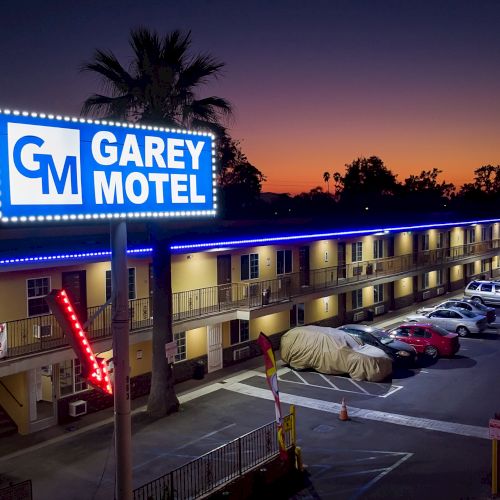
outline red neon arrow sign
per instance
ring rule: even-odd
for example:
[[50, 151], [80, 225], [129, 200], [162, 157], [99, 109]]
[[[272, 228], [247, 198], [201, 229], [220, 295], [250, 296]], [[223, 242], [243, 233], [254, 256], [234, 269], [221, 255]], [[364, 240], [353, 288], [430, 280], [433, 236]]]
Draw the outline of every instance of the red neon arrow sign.
[[112, 388], [111, 383], [104, 359], [98, 358], [94, 355], [91, 345], [81, 325], [75, 310], [65, 290], [53, 290], [45, 297], [55, 317], [73, 348], [82, 365], [82, 373], [88, 382], [97, 388], [109, 394], [112, 394]]

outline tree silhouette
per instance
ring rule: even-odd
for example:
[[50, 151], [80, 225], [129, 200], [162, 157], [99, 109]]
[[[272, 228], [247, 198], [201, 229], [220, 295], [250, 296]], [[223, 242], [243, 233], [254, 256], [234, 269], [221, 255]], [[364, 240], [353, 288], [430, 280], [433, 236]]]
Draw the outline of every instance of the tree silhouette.
[[331, 177], [329, 172], [327, 171], [326, 170], [323, 174], [323, 178], [325, 182], [327, 185], [327, 191], [329, 194], [329, 181]]
[[[214, 96], [199, 98], [197, 93], [200, 88], [219, 76], [224, 65], [207, 54], [191, 55], [191, 34], [174, 31], [163, 36], [144, 28], [131, 30], [130, 41], [133, 57], [127, 71], [111, 51], [96, 50], [91, 61], [83, 64], [82, 69], [100, 75], [106, 95], [94, 93], [84, 101], [81, 114], [113, 119], [117, 119], [173, 127], [210, 129], [223, 135], [225, 129], [224, 124], [231, 115], [232, 109], [230, 102], [220, 97]], [[165, 356], [164, 345], [173, 340], [172, 321], [171, 272], [169, 233], [158, 224], [152, 222], [151, 229], [153, 244], [153, 358], [151, 387], [148, 403], [148, 411], [152, 416], [160, 417], [177, 410], [179, 405], [174, 389], [172, 371]]]

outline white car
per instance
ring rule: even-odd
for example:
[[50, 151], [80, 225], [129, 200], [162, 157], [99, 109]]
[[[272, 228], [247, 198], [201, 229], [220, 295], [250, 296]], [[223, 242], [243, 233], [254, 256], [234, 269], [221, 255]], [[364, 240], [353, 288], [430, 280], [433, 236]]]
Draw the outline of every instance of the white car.
[[469, 298], [465, 298], [461, 299], [450, 299], [439, 304], [433, 307], [422, 307], [417, 309], [416, 313], [421, 314], [426, 314], [438, 309], [462, 308], [472, 312], [478, 315], [485, 315], [488, 323], [493, 323], [496, 319], [496, 312], [495, 308], [487, 306], [480, 302]]
[[425, 314], [413, 314], [406, 317], [406, 321], [411, 322], [428, 323], [439, 326], [450, 332], [456, 332], [459, 336], [464, 337], [472, 333], [478, 334], [488, 327], [485, 315], [479, 315], [467, 310], [459, 308], [440, 308]]

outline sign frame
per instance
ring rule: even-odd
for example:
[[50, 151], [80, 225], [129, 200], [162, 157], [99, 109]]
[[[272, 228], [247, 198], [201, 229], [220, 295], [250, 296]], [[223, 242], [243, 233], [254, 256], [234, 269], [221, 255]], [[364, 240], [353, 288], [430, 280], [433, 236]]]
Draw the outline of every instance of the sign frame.
[[115, 219], [200, 218], [217, 216], [217, 208], [215, 136], [211, 132], [185, 130], [131, 123], [5, 110], [0, 110], [0, 221], [6, 223], [59, 221], [95, 221]]

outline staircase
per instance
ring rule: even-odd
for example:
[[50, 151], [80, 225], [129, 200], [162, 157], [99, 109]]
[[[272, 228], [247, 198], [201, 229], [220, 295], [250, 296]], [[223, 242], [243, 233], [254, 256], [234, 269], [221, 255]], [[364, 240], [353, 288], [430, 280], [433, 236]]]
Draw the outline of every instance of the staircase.
[[0, 439], [17, 433], [18, 431], [17, 426], [4, 409], [0, 405]]

